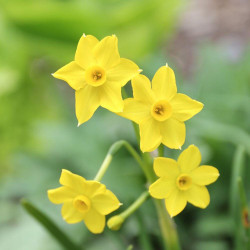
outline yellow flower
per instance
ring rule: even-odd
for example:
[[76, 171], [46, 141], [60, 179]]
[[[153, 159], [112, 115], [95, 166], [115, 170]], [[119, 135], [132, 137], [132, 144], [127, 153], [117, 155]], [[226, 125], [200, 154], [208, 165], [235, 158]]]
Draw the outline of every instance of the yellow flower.
[[83, 221], [89, 230], [93, 233], [99, 233], [103, 232], [105, 225], [105, 215], [110, 213], [119, 208], [121, 204], [114, 194], [109, 190], [108, 191], [104, 185], [96, 181], [87, 181], [82, 177], [78, 175], [74, 174], [69, 171], [63, 169], [61, 175], [59, 182], [63, 185], [57, 189], [48, 190], [48, 196], [50, 201], [55, 204], [59, 204], [63, 203], [62, 209], [61, 211], [63, 219], [68, 223], [77, 223]]
[[53, 74], [54, 77], [65, 81], [76, 91], [75, 96], [75, 106], [77, 119], [79, 125], [87, 121], [91, 118], [98, 107], [101, 106], [113, 112], [122, 112], [124, 104], [121, 93], [121, 87], [125, 85], [133, 76], [137, 75], [140, 71], [137, 65], [128, 59], [120, 58], [118, 50], [118, 41], [116, 36], [108, 36], [99, 41], [94, 36], [88, 35], [87, 36], [83, 35], [78, 44], [75, 56], [75, 60], [61, 68]]
[[170, 148], [178, 149], [184, 144], [186, 132], [184, 121], [189, 119], [199, 112], [203, 108], [203, 104], [190, 98], [183, 94], [177, 93], [174, 71], [169, 66], [162, 66], [156, 73], [152, 81], [152, 90], [151, 88], [151, 84], [149, 80], [146, 76], [142, 75], [135, 76], [132, 80], [133, 94], [135, 98], [129, 98], [125, 100], [125, 104], [123, 112], [118, 114], [139, 124], [140, 132], [140, 146], [142, 151], [145, 152], [153, 151], [162, 143]]
[[177, 162], [173, 159], [161, 157], [155, 159], [154, 164], [154, 171], [160, 178], [149, 187], [149, 191], [152, 197], [159, 199], [165, 199], [166, 208], [170, 215], [174, 216], [180, 213], [185, 207], [188, 202], [200, 208], [206, 208], [210, 202], [209, 192], [205, 186], [215, 182], [219, 176], [218, 170], [214, 167], [205, 165], [199, 167], [201, 160], [201, 155], [199, 150], [195, 145], [191, 145], [180, 154]]

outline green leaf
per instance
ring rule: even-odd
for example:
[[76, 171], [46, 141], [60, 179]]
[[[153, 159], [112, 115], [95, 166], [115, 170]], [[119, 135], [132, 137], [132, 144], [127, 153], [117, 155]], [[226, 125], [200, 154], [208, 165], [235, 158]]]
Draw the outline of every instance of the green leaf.
[[71, 240], [67, 235], [56, 226], [52, 220], [39, 210], [33, 205], [29, 202], [24, 199], [21, 202], [22, 205], [26, 211], [44, 227], [62, 246], [64, 249], [71, 250], [81, 250], [82, 248], [78, 246], [73, 242]]

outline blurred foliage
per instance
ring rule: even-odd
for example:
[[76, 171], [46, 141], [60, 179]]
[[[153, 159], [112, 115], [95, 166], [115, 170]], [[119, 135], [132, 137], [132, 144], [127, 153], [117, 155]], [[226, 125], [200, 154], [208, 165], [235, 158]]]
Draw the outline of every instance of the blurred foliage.
[[[153, 249], [161, 249], [160, 233], [154, 208], [151, 200], [147, 201], [135, 215], [131, 216], [118, 233], [105, 230], [104, 234], [98, 236], [90, 234], [82, 224], [68, 225], [62, 220], [59, 207], [49, 203], [45, 192], [50, 188], [57, 187], [61, 169], [65, 168], [90, 179], [94, 177], [111, 144], [116, 140], [125, 139], [136, 145], [136, 141], [130, 122], [101, 108], [89, 122], [78, 128], [74, 112], [74, 93], [65, 83], [52, 79], [50, 74], [73, 58], [78, 40], [83, 32], [95, 35], [99, 38], [114, 33], [118, 36], [121, 55], [136, 61], [148, 76], [152, 76], [157, 68], [164, 64], [166, 60], [162, 47], [173, 34], [178, 15], [183, 5], [183, 1], [147, 0], [112, 0], [70, 1], [48, 0], [40, 2], [28, 0], [0, 0], [0, 176], [0, 249], [44, 249], [44, 241], [48, 250], [60, 249], [59, 245], [34, 221], [26, 215], [19, 205], [20, 197], [26, 197], [47, 214], [76, 242], [91, 250], [98, 249], [125, 249], [131, 244], [134, 249], [144, 249], [140, 246], [151, 244]], [[172, 63], [176, 76], [179, 91], [203, 102], [206, 108], [199, 115], [187, 123], [187, 137], [184, 149], [193, 142], [202, 149], [203, 163], [216, 166], [221, 174], [219, 180], [209, 188], [211, 195], [211, 205], [205, 210], [198, 209], [189, 205], [176, 219], [183, 249], [209, 249], [220, 250], [233, 249], [235, 232], [239, 222], [238, 214], [229, 210], [232, 203], [231, 189], [238, 186], [233, 184], [232, 169], [236, 148], [242, 147], [245, 153], [244, 166], [245, 171], [241, 173], [248, 200], [250, 200], [249, 165], [250, 143], [249, 129], [250, 119], [249, 99], [250, 93], [250, 47], [239, 61], [231, 61], [223, 47], [203, 43], [199, 48], [198, 69], [191, 79], [184, 79]], [[115, 157], [103, 181], [118, 197], [125, 204], [118, 211], [123, 211], [144, 189], [145, 181], [138, 166], [125, 150], [121, 150]], [[167, 156], [176, 158], [181, 152], [167, 149]]]
[[54, 94], [56, 91], [50, 74], [62, 65], [72, 60], [75, 52], [76, 45], [83, 32], [94, 35], [100, 38], [115, 33], [119, 38], [119, 47], [122, 56], [140, 61], [159, 46], [167, 34], [170, 35], [180, 8], [182, 0], [174, 1], [155, 0], [157, 1], [146, 0], [114, 1], [95, 0], [89, 1], [53, 1], [49, 0], [40, 2], [32, 0], [14, 0], [8, 1], [0, 0], [0, 52], [1, 56], [0, 71], [0, 117], [0, 135], [1, 139], [0, 160], [8, 157], [10, 152], [19, 146], [24, 147], [30, 142], [31, 123], [36, 119], [59, 118], [61, 113], [58, 103], [58, 95]]

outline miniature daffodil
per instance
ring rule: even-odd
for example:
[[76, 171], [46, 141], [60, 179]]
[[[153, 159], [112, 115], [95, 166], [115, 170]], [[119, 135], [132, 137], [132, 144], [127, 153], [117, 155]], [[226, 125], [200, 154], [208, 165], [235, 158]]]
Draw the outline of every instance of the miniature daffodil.
[[121, 204], [115, 195], [102, 184], [96, 181], [89, 181], [78, 175], [74, 174], [69, 171], [63, 169], [61, 175], [59, 182], [62, 186], [58, 188], [54, 189], [48, 190], [48, 196], [50, 201], [55, 204], [63, 204], [61, 212], [64, 220], [68, 223], [77, 223], [83, 220], [85, 224], [90, 231], [95, 234], [100, 233], [104, 230], [105, 224], [105, 215], [110, 213], [119, 208]]
[[152, 81], [152, 89], [151, 87], [151, 83], [147, 77], [143, 75], [135, 76], [132, 81], [133, 94], [134, 98], [129, 98], [124, 101], [125, 104], [123, 112], [118, 114], [139, 124], [140, 134], [140, 147], [143, 152], [149, 152], [154, 150], [162, 143], [170, 148], [179, 149], [185, 143], [186, 130], [184, 122], [192, 117], [203, 109], [203, 104], [190, 98], [186, 95], [177, 93], [174, 71], [168, 66], [163, 66], [155, 74]]
[[205, 209], [210, 202], [210, 196], [206, 186], [216, 181], [219, 176], [218, 170], [214, 167], [205, 165], [199, 167], [201, 160], [201, 155], [199, 150], [196, 146], [192, 145], [181, 153], [177, 161], [169, 158], [159, 157], [154, 160], [154, 171], [160, 178], [149, 187], [149, 191], [151, 196], [157, 199], [165, 199], [165, 206], [171, 217], [180, 213], [185, 207], [188, 202], [195, 206]]
[[120, 57], [118, 50], [118, 41], [116, 35], [104, 37], [100, 42], [95, 36], [87, 35], [88, 36], [83, 35], [78, 44], [74, 61], [73, 61], [61, 68], [52, 75], [56, 78], [66, 81], [75, 91], [75, 102], [76, 116], [78, 120], [78, 126], [90, 119], [98, 107], [101, 106], [113, 112], [122, 112], [124, 104], [121, 93], [121, 87], [125, 85], [129, 80], [140, 72], [138, 66], [130, 60]]

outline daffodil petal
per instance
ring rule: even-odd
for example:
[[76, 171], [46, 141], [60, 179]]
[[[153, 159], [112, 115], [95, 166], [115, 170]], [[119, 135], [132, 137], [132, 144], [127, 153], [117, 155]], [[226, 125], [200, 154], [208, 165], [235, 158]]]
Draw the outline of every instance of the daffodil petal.
[[120, 58], [118, 50], [118, 41], [117, 37], [113, 35], [114, 36], [108, 36], [102, 39], [96, 46], [94, 50], [94, 55], [97, 62], [101, 66], [107, 70], [111, 68], [115, 65], [119, 63], [120, 59]]
[[139, 124], [140, 130], [140, 147], [142, 152], [150, 152], [154, 150], [158, 147], [161, 142], [160, 128], [159, 127], [158, 123], [152, 118], [151, 118], [146, 121], [142, 122], [144, 123]]
[[155, 99], [154, 96], [154, 95], [151, 89], [151, 84], [149, 80], [146, 76], [140, 74], [140, 75], [135, 76], [132, 80], [131, 79], [133, 91], [133, 95], [135, 99], [145, 103], [148, 104], [153, 104]]
[[124, 100], [124, 107], [123, 112], [117, 114], [121, 116], [131, 120], [139, 124], [146, 120], [150, 117], [150, 105], [148, 105], [133, 98], [128, 98]]
[[130, 80], [135, 76], [139, 74], [139, 69], [137, 65], [133, 62], [130, 60], [123, 58], [121, 58], [119, 63], [107, 71], [107, 79], [112, 82], [120, 86], [123, 86]]
[[182, 145], [183, 145], [185, 141], [186, 131], [185, 125], [184, 123], [172, 118], [160, 123], [160, 129], [162, 137], [162, 143], [166, 146], [173, 149], [180, 149]]
[[199, 166], [201, 161], [201, 154], [199, 150], [196, 146], [192, 145], [191, 145], [181, 153], [178, 159], [178, 163], [180, 166], [182, 171], [186, 173], [188, 173]]
[[79, 193], [86, 188], [86, 180], [82, 177], [78, 175], [74, 174], [71, 172], [67, 170], [63, 169], [61, 174], [60, 181], [59, 179], [60, 184], [69, 188], [78, 193]]
[[86, 187], [83, 192], [83, 194], [90, 198], [98, 194], [102, 194], [106, 192], [106, 186], [103, 184], [99, 182], [92, 180], [88, 181], [86, 181]]
[[175, 183], [175, 181], [171, 179], [160, 178], [152, 184], [151, 184], [149, 188], [149, 192], [151, 196], [157, 199], [161, 199], [168, 198], [169, 196], [176, 186]]
[[180, 121], [185, 121], [191, 118], [195, 115], [201, 111], [204, 105], [202, 103], [192, 99], [186, 95], [177, 93], [171, 100], [170, 103], [172, 107], [173, 111], [173, 117]]
[[73, 190], [67, 187], [63, 186], [55, 189], [48, 190], [48, 197], [51, 202], [55, 204], [60, 204], [69, 201], [73, 200], [77, 193]]
[[93, 115], [96, 110], [100, 105], [100, 99], [98, 90], [94, 87], [87, 84], [83, 88], [75, 92], [75, 102], [76, 116], [78, 120], [79, 125], [89, 120]]
[[171, 217], [175, 216], [181, 212], [186, 207], [187, 201], [184, 193], [179, 190], [176, 188], [169, 196], [169, 197], [165, 199], [165, 205], [167, 210]]
[[79, 66], [75, 61], [73, 61], [61, 68], [59, 70], [52, 74], [52, 76], [58, 79], [65, 81], [69, 84], [69, 86], [76, 90], [78, 90], [84, 86], [86, 84], [85, 79], [84, 77], [85, 73], [84, 69]]
[[162, 66], [162, 67], [158, 69], [158, 70], [155, 74], [152, 81], [152, 89], [155, 94], [156, 98], [160, 100], [165, 99], [169, 101], [177, 92], [177, 89], [176, 84], [174, 71], [168, 66]]
[[78, 44], [75, 56], [75, 60], [80, 66], [86, 70], [88, 66], [89, 66], [94, 63], [95, 63], [93, 52], [93, 51], [95, 47], [98, 43], [99, 42], [98, 39], [91, 35], [86, 35], [88, 36], [83, 35], [80, 39], [78, 43]]
[[83, 219], [85, 215], [76, 210], [74, 206], [73, 205], [73, 201], [68, 201], [70, 202], [65, 202], [62, 207], [61, 213], [63, 218], [67, 223], [72, 224], [77, 223], [83, 220]]
[[90, 231], [95, 234], [102, 233], [104, 229], [105, 225], [105, 216], [100, 214], [96, 210], [92, 208], [86, 215], [84, 219], [85, 224], [89, 230]]
[[95, 195], [92, 199], [92, 204], [95, 210], [101, 214], [104, 215], [106, 215], [110, 213], [119, 208], [120, 204], [119, 200], [117, 198], [110, 190], [106, 190], [106, 192], [104, 193]]
[[99, 87], [98, 86], [98, 90], [100, 94], [100, 98], [101, 106], [111, 111], [112, 112], [121, 112], [123, 111], [124, 103], [122, 97], [121, 91], [121, 87], [120, 86], [108, 81], [106, 83]]
[[192, 187], [185, 192], [186, 197], [188, 202], [195, 206], [199, 207], [204, 209], [205, 208], [209, 205], [210, 201], [210, 196], [208, 191], [206, 187], [204, 186], [200, 186], [193, 184]]
[[180, 170], [178, 165], [176, 161], [170, 158], [158, 157], [156, 158], [155, 158], [153, 166], [155, 172], [157, 176], [162, 177], [166, 177], [172, 179], [176, 179], [179, 174], [180, 174]]
[[218, 179], [219, 175], [219, 171], [215, 167], [204, 165], [194, 169], [191, 173], [191, 176], [194, 183], [198, 185], [208, 185], [214, 182]]

